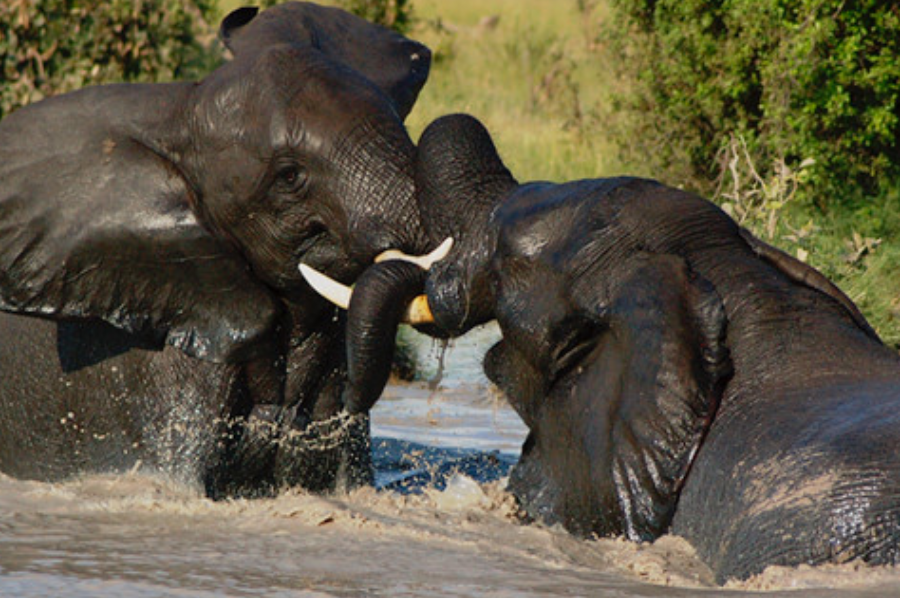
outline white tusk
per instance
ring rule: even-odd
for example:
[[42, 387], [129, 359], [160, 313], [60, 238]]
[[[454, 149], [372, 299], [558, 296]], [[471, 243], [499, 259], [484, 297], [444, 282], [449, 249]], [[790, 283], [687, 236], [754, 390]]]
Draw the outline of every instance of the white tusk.
[[448, 237], [437, 248], [427, 255], [421, 256], [412, 256], [395, 249], [388, 250], [380, 254], [375, 258], [375, 262], [378, 263], [390, 260], [401, 260], [415, 264], [424, 270], [429, 270], [434, 264], [447, 256], [452, 248], [454, 241], [452, 237]]
[[[302, 262], [299, 267], [301, 273], [314, 290], [333, 303], [346, 310], [349, 306], [352, 295], [352, 288], [338, 282]], [[424, 294], [418, 296], [411, 301], [403, 317], [402, 322], [413, 325], [434, 323], [434, 318], [426, 297]]]
[[346, 310], [349, 306], [352, 293], [351, 288], [334, 280], [313, 268], [303, 263], [299, 265], [300, 271], [311, 287], [322, 296], [338, 306]]

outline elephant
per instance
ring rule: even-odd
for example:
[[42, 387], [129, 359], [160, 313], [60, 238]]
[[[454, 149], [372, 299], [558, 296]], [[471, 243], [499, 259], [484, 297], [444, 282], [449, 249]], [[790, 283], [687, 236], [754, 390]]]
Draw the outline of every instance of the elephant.
[[[517, 181], [503, 163], [486, 128], [473, 116], [452, 114], [432, 122], [419, 139], [415, 173], [423, 226], [433, 242], [452, 235], [454, 249], [427, 271], [406, 261], [402, 252], [370, 267], [358, 280], [349, 301], [347, 329], [383, 335], [392, 327], [368, 321], [401, 319], [409, 293], [392, 296], [415, 278], [431, 316], [419, 327], [435, 336], [454, 337], [492, 319], [497, 321], [503, 338], [485, 354], [484, 369], [528, 427], [528, 434], [507, 485], [529, 519], [560, 525], [579, 536], [620, 536], [643, 543], [670, 532], [688, 539], [721, 583], [759, 573], [768, 566], [863, 560], [876, 564], [897, 564], [900, 552], [900, 357], [884, 345], [852, 301], [820, 272], [751, 235], [711, 201], [652, 180], [626, 176], [559, 183]], [[380, 342], [351, 340], [350, 370], [378, 372], [385, 369]], [[372, 402], [382, 376], [358, 376], [367, 383], [365, 403]], [[356, 302], [357, 294], [376, 299]]]
[[324, 492], [370, 482], [369, 422], [342, 409], [347, 383], [343, 315], [311, 291], [296, 269], [302, 259], [338, 279], [353, 280], [384, 249], [425, 252], [412, 172], [415, 148], [403, 124], [429, 74], [430, 52], [426, 46], [338, 9], [293, 1], [267, 10], [240, 8], [223, 19], [219, 34], [233, 57], [200, 81], [95, 86], [53, 97], [15, 111], [0, 124], [0, 394], [0, 471], [12, 477], [54, 481], [88, 473], [119, 473], [138, 468], [183, 480], [213, 498], [267, 494], [288, 485]]

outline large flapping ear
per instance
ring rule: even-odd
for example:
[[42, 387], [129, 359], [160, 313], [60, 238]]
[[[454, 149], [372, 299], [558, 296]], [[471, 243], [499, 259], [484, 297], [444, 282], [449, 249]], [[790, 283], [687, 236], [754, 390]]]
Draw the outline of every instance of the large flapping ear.
[[332, 59], [354, 69], [376, 85], [391, 98], [401, 119], [409, 114], [429, 73], [431, 54], [428, 48], [399, 34], [339, 9], [302, 2], [287, 2], [258, 13], [256, 7], [246, 7], [235, 10], [224, 19], [220, 28], [220, 37], [236, 58], [251, 57], [273, 45], [284, 44], [314, 47]]
[[612, 289], [613, 300], [606, 306], [591, 305], [591, 286], [596, 286], [597, 278], [583, 277], [584, 290], [573, 289], [574, 303], [581, 303], [578, 312], [595, 321], [590, 344], [584, 335], [568, 335], [577, 343], [572, 349], [560, 347], [554, 370], [558, 372], [553, 390], [541, 407], [531, 441], [554, 490], [555, 513], [571, 531], [585, 534], [624, 535], [633, 540], [651, 540], [665, 532], [671, 522], [680, 490], [710, 424], [731, 373], [731, 363], [725, 343], [726, 318], [721, 301], [711, 284], [692, 273], [682, 259], [666, 255], [638, 255], [622, 266], [626, 276]]
[[[280, 308], [276, 298], [250, 274], [245, 262], [199, 226], [190, 208], [191, 188], [163, 150], [176, 142], [162, 138], [164, 129], [181, 130], [172, 115], [184, 112], [178, 105], [188, 97], [191, 84], [100, 86], [50, 99], [15, 112], [0, 124], [0, 310], [59, 319], [99, 318], [128, 331], [179, 347], [193, 356], [216, 361], [235, 361], [250, 358], [269, 342]], [[156, 127], [144, 129], [152, 121]]]
[[758, 256], [780, 271], [794, 282], [811, 288], [834, 299], [847, 313], [859, 328], [876, 341], [881, 341], [877, 334], [851, 299], [824, 275], [814, 268], [777, 248], [766, 243], [756, 237], [748, 229], [740, 228], [740, 235]]

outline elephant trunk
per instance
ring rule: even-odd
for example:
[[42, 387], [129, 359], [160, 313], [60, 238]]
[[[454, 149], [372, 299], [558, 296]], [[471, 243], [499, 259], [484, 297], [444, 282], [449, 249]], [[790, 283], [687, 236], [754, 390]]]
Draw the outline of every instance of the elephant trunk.
[[417, 265], [401, 260], [389, 260], [372, 265], [358, 279], [349, 303], [347, 327], [348, 384], [344, 393], [344, 407], [351, 414], [367, 413], [375, 404], [388, 380], [393, 362], [395, 340], [398, 326], [412, 300], [422, 292], [427, 272]]
[[490, 275], [490, 263], [496, 244], [496, 229], [491, 219], [495, 207], [518, 185], [501, 160], [489, 134], [480, 122], [468, 115], [456, 114], [437, 119], [426, 128], [419, 141], [415, 172], [417, 196], [422, 223], [434, 243], [451, 235], [456, 241], [452, 253], [432, 269], [426, 282], [426, 291], [435, 319], [435, 324], [444, 336], [458, 336], [472, 328], [493, 318], [494, 301]]

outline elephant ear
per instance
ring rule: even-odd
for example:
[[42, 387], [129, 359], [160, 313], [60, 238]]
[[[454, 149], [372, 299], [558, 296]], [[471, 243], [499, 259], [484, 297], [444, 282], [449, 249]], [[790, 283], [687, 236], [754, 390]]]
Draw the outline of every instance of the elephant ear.
[[61, 320], [97, 318], [156, 343], [169, 343], [194, 356], [215, 361], [246, 360], [269, 341], [280, 310], [276, 298], [249, 273], [244, 261], [201, 228], [191, 210], [191, 190], [175, 163], [165, 157], [176, 141], [163, 135], [163, 130], [181, 131], [176, 118], [190, 92], [191, 84], [101, 86], [54, 98], [19, 110], [0, 123], [0, 304], [1, 310]]
[[226, 16], [220, 27], [220, 38], [237, 59], [251, 58], [272, 45], [283, 44], [314, 47], [333, 60], [354, 69], [376, 85], [391, 99], [402, 120], [409, 114], [429, 73], [432, 52], [428, 48], [397, 33], [339, 9], [302, 2], [289, 2], [268, 9], [260, 13], [256, 7], [239, 8]]
[[870, 337], [875, 340], [881, 342], [878, 335], [852, 300], [824, 275], [814, 268], [779, 249], [762, 241], [745, 228], [740, 228], [740, 234], [742, 238], [758, 256], [777, 269], [796, 283], [809, 287], [835, 300], [846, 312], [858, 327]]
[[546, 478], [554, 483], [539, 491], [556, 504], [553, 511], [569, 530], [583, 534], [624, 535], [633, 540], [652, 540], [668, 530], [682, 485], [711, 422], [732, 369], [725, 342], [726, 320], [723, 305], [710, 283], [693, 274], [682, 259], [667, 255], [639, 255], [623, 266], [626, 276], [612, 290], [612, 301], [603, 307], [576, 298], [590, 298], [592, 291], [578, 287], [597, 284], [597, 278], [580, 277], [571, 294], [586, 322], [594, 323], [593, 328], [580, 323], [578, 335], [570, 333], [560, 337], [573, 343], [559, 345], [552, 370], [556, 372], [556, 385], [541, 410], [530, 443], [537, 461], [525, 466], [525, 477], [539, 462]]

